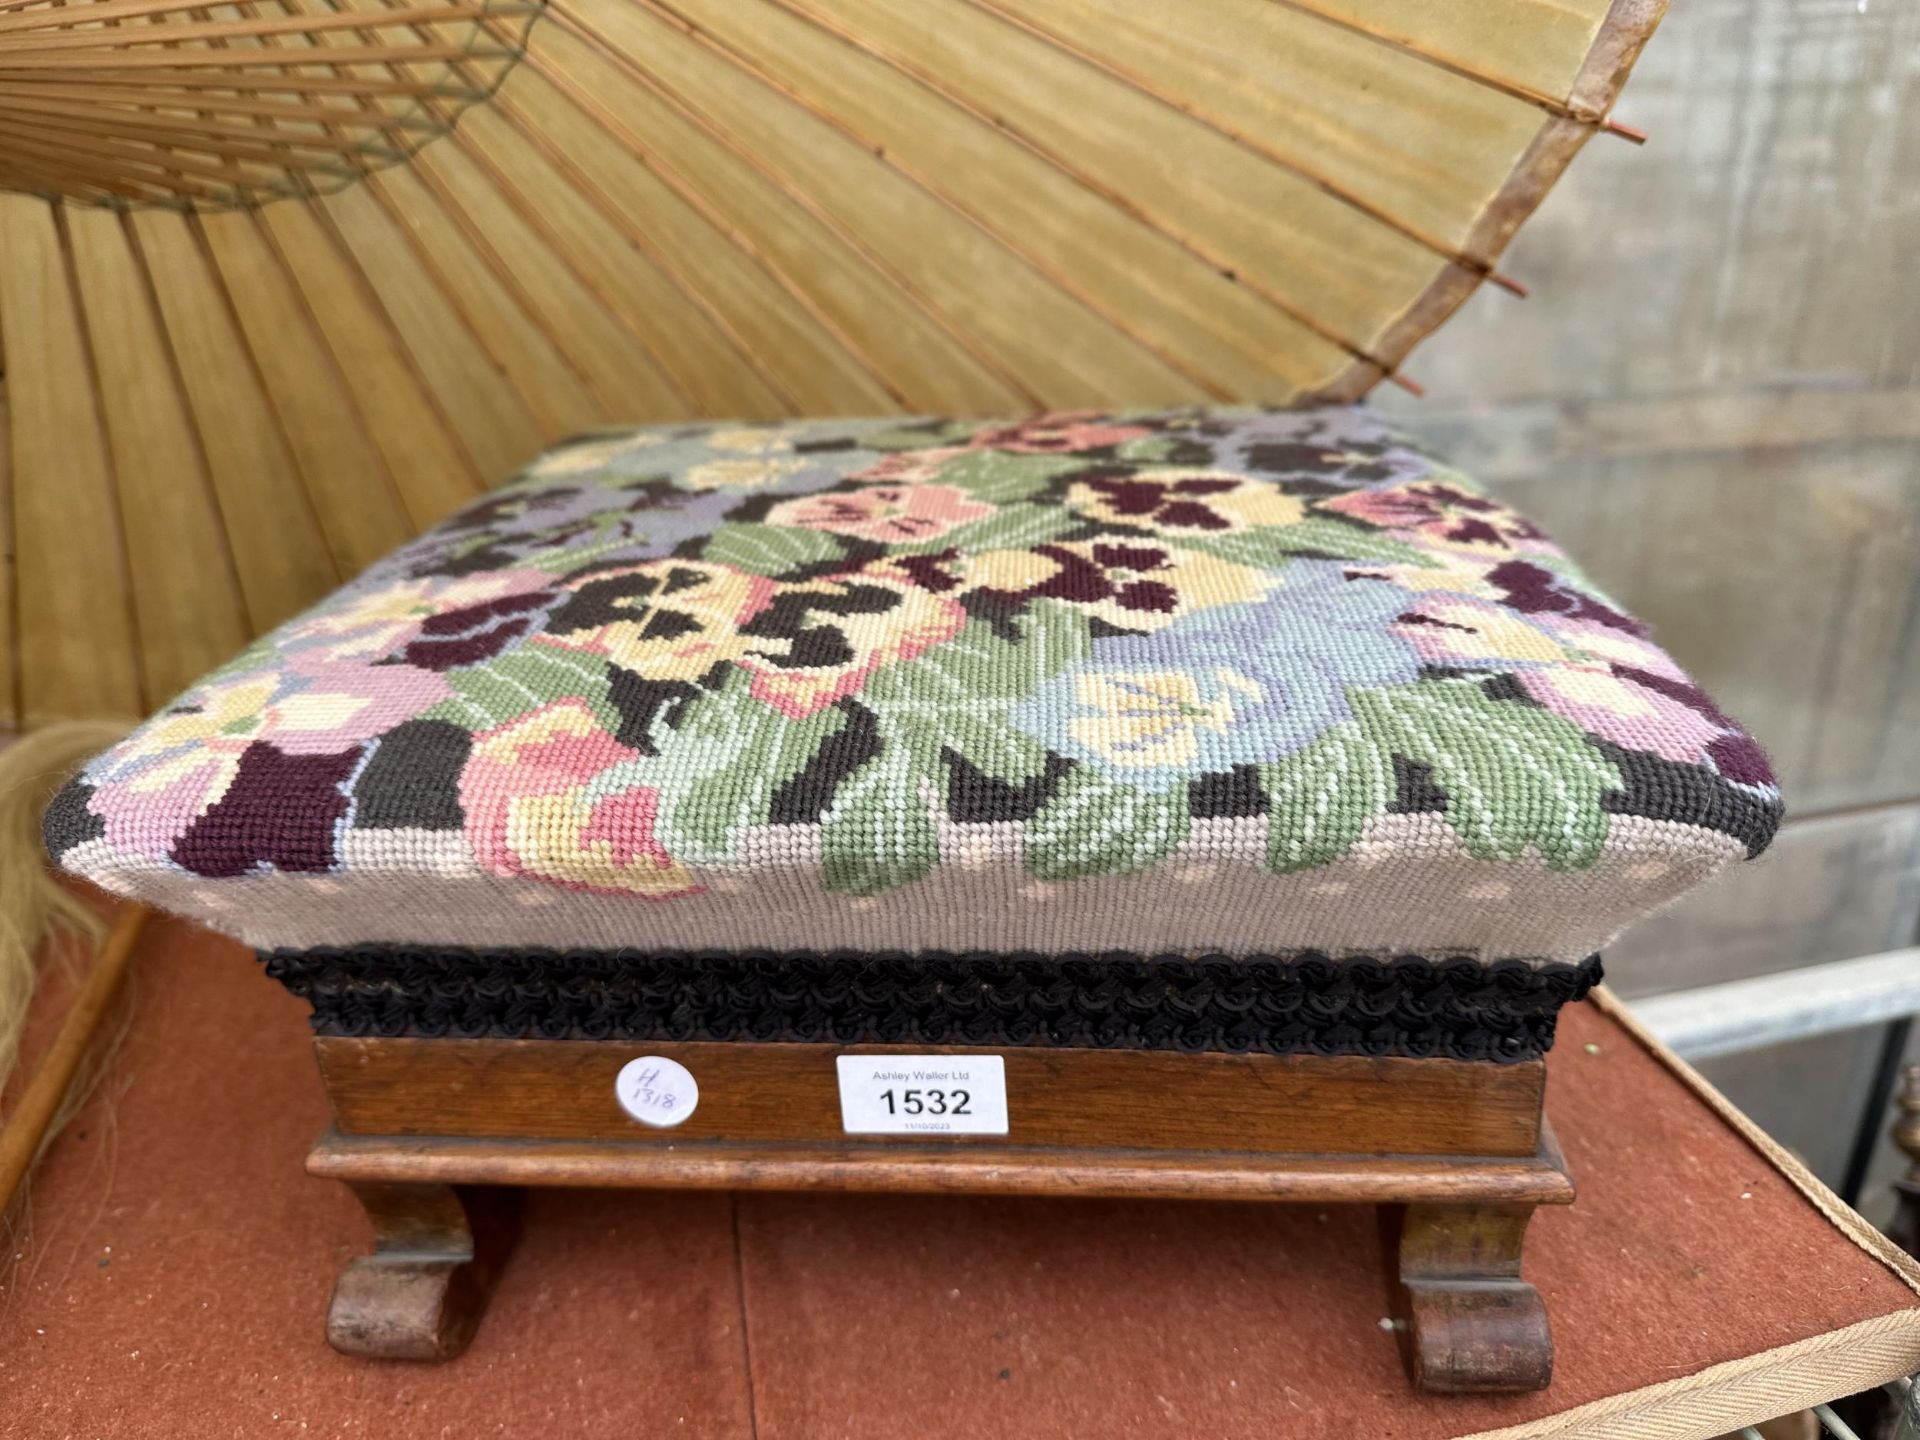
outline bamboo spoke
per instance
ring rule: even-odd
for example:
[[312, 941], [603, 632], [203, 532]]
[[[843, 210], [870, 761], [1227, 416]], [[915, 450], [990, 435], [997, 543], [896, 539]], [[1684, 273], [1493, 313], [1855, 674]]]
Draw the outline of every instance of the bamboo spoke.
[[[108, 75], [152, 68], [266, 69], [399, 63], [405, 61], [475, 58], [515, 58], [514, 51], [502, 49], [474, 49], [457, 45], [440, 44], [422, 47], [364, 46], [338, 49], [318, 58], [310, 54], [255, 50], [197, 52], [188, 48], [161, 55], [119, 55], [104, 63], [97, 55], [73, 53], [70, 46], [57, 52], [22, 53], [12, 45], [0, 65], [0, 76], [55, 70], [98, 71]], [[442, 87], [426, 86], [421, 93], [441, 93]], [[253, 88], [295, 88], [257, 83]], [[466, 92], [477, 99], [482, 92]]]
[[[761, 0], [897, 71], [979, 123], [1003, 135], [1074, 182], [1160, 234], [1227, 279], [1243, 286], [1289, 319], [1363, 363], [1377, 367], [1384, 377], [1417, 394], [1418, 387], [1398, 376], [1393, 365], [1368, 354], [1363, 347], [1271, 288], [1258, 282], [1166, 218], [1157, 216], [1127, 193], [1098, 178], [1000, 116], [989, 112], [948, 85], [933, 71], [793, 0]], [[1218, 393], [1218, 387], [1208, 383], [1206, 387]]]
[[[208, 9], [207, 0], [111, 0], [101, 3], [32, 10], [0, 3], [0, 33], [61, 31], [75, 39], [94, 34], [106, 41], [126, 43], [139, 33], [116, 27], [120, 20], [164, 16]], [[491, 17], [536, 14], [540, 7], [529, 0], [507, 0], [503, 3], [471, 4], [453, 1], [413, 11], [339, 11], [330, 16], [305, 17], [308, 29], [326, 19], [344, 20], [347, 24], [367, 24], [385, 18], [387, 23], [470, 20], [477, 23]], [[173, 38], [207, 39], [220, 22], [195, 20]], [[355, 21], [352, 16], [367, 16], [367, 20]]]
[[427, 140], [447, 130], [463, 108], [488, 97], [523, 51], [526, 32], [545, 0], [404, 0], [370, 9], [328, 0], [324, 11], [281, 0], [210, 5], [206, 0], [113, 0], [51, 5], [35, 0], [0, 0], [0, 174], [17, 175], [19, 188], [70, 194], [76, 201], [238, 207], [281, 195], [329, 193], [362, 177], [369, 169], [400, 162]]
[[1048, 284], [1079, 303], [1131, 343], [1152, 354], [1213, 398], [1222, 398], [1227, 392], [1220, 383], [1195, 370], [1189, 360], [1141, 334], [1130, 318], [1105, 299], [977, 212], [961, 191], [902, 162], [879, 138], [866, 134], [810, 100], [805, 94], [761, 66], [754, 58], [722, 38], [666, 0], [640, 0], [697, 43], [743, 74], [780, 94], [931, 195], [959, 219], [1005, 249]]
[[1516, 81], [1498, 75], [1458, 58], [1439, 54], [1404, 36], [1394, 35], [1340, 15], [1308, 0], [1267, 0], [1276, 5], [1330, 25], [1369, 42], [1383, 46], [1472, 83], [1538, 108], [1547, 114], [1593, 126], [1641, 145], [1647, 138], [1645, 131], [1611, 120], [1604, 111], [1584, 109]]
[[706, 136], [806, 213], [891, 288], [903, 296], [969, 356], [1033, 409], [1043, 408], [1044, 401], [989, 345], [966, 329], [888, 259], [872, 247], [808, 191], [756, 153], [749, 145], [673, 86], [669, 80], [644, 65], [639, 58], [558, 5], [552, 12], [552, 22], [583, 40]]
[[1524, 299], [1526, 288], [1500, 272], [1485, 260], [1466, 255], [1319, 172], [1315, 167], [1212, 114], [1193, 101], [1174, 94], [1148, 78], [1093, 53], [1029, 17], [1018, 14], [997, 0], [958, 0], [1046, 44], [1083, 65], [1116, 80], [1161, 105], [1193, 119], [1241, 147], [1310, 184], [1323, 193], [1455, 264], [1487, 279]]
[[[284, 618], [555, 438], [600, 425], [725, 415], [947, 413], [1358, 398], [1485, 279], [1514, 290], [1497, 256], [1579, 147], [1607, 118], [1659, 0], [1475, 0], [1480, 29], [1448, 8], [1351, 0], [1261, 0], [1175, 11], [1126, 0], [324, 0], [0, 0], [0, 192], [0, 240], [32, 266], [0, 265], [0, 331], [11, 345], [14, 439], [2, 479], [17, 576], [0, 595], [0, 635], [16, 638], [15, 707], [26, 719], [135, 709], [171, 690], [186, 660]], [[157, 521], [162, 498], [206, 494], [202, 525]], [[156, 579], [155, 555], [178, 538], [179, 577]], [[237, 615], [196, 598], [232, 591]]]

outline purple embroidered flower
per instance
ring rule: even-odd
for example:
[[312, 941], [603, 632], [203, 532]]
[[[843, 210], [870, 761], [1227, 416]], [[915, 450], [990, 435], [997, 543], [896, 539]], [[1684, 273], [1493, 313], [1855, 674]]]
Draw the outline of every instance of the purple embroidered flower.
[[1500, 503], [1457, 484], [1434, 478], [1355, 491], [1324, 501], [1319, 509], [1427, 542], [1442, 549], [1481, 555], [1551, 552], [1551, 542], [1536, 525]]
[[395, 656], [399, 662], [431, 671], [444, 671], [490, 659], [536, 629], [548, 608], [558, 597], [558, 591], [540, 590], [495, 598], [432, 616], [420, 625], [418, 635]]
[[1726, 779], [1762, 789], [1774, 785], [1771, 771], [1761, 750], [1635, 624], [1618, 624], [1619, 614], [1563, 585], [1550, 593], [1562, 603], [1528, 610], [1479, 595], [1430, 590], [1412, 597], [1393, 625], [1429, 663], [1453, 668], [1507, 671], [1532, 699], [1596, 737], [1683, 764], [1713, 764]]
[[1506, 606], [1524, 613], [1561, 615], [1570, 619], [1592, 621], [1642, 637], [1649, 632], [1645, 625], [1575, 587], [1563, 577], [1526, 560], [1507, 560], [1485, 571], [1484, 580], [1499, 590]]
[[247, 745], [223, 794], [190, 824], [171, 849], [171, 859], [194, 874], [219, 878], [239, 876], [263, 867], [289, 872], [314, 873], [334, 869], [336, 831], [349, 810], [347, 783], [360, 763], [362, 746], [331, 754], [287, 754], [266, 741]]

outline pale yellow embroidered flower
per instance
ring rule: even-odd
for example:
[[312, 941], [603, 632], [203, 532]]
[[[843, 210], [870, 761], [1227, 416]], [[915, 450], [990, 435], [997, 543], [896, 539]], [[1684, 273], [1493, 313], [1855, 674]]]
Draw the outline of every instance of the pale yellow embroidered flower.
[[597, 471], [630, 455], [662, 443], [662, 437], [653, 433], [639, 432], [596, 439], [586, 439], [542, 456], [524, 473], [527, 478], [571, 477]]
[[263, 714], [281, 684], [277, 674], [257, 674], [202, 688], [190, 697], [197, 708], [190, 710], [169, 710], [134, 732], [119, 748], [122, 758], [162, 754], [185, 745], [218, 745], [224, 737], [245, 736], [258, 728]]
[[739, 659], [750, 653], [751, 643], [738, 628], [767, 604], [777, 587], [773, 581], [725, 566], [692, 560], [663, 559], [598, 573], [580, 583], [566, 602], [554, 610], [545, 632], [534, 644], [591, 652], [648, 680], [689, 681], [700, 679], [722, 661]]
[[791, 452], [792, 436], [787, 427], [773, 426], [756, 426], [714, 430], [704, 438], [710, 449], [738, 454], [761, 456]]
[[1075, 698], [1081, 708], [1067, 726], [1073, 740], [1120, 770], [1190, 766], [1199, 754], [1201, 731], [1223, 733], [1231, 729], [1243, 708], [1263, 702], [1266, 690], [1258, 681], [1225, 667], [1213, 668], [1211, 696], [1204, 693], [1199, 677], [1189, 671], [1085, 672], [1076, 677]]
[[1438, 660], [1465, 661], [1509, 660], [1548, 665], [1561, 664], [1570, 658], [1565, 645], [1525, 617], [1503, 607], [1468, 597], [1455, 597], [1429, 592], [1430, 598], [1421, 602], [1417, 613], [1398, 622], [1398, 629], [1418, 647]]
[[712, 461], [691, 467], [682, 478], [681, 483], [685, 488], [700, 491], [728, 488], [747, 489], [762, 488], [807, 468], [807, 460], [794, 458], [774, 458], [767, 455]]

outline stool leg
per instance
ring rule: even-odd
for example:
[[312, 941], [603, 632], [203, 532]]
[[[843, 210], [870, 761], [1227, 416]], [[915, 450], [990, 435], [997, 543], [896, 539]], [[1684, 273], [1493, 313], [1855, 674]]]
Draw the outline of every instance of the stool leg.
[[1413, 1375], [1418, 1387], [1431, 1392], [1513, 1392], [1545, 1389], [1551, 1379], [1553, 1350], [1545, 1306], [1534, 1288], [1520, 1278], [1521, 1251], [1533, 1206], [1460, 1204], [1407, 1206], [1399, 1244], [1399, 1274], [1409, 1302]]
[[374, 1227], [375, 1253], [352, 1261], [337, 1279], [328, 1314], [327, 1337], [336, 1350], [357, 1357], [445, 1361], [463, 1352], [475, 1332], [516, 1231], [520, 1195], [516, 1189], [460, 1188], [436, 1184], [350, 1183]]

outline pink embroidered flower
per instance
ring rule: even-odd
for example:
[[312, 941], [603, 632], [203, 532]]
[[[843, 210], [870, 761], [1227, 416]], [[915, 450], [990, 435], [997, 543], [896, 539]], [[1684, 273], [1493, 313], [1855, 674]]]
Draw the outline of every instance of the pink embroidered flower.
[[1429, 591], [1412, 596], [1393, 627], [1428, 664], [1465, 669], [1487, 668], [1510, 671], [1519, 687], [1541, 705], [1592, 735], [1682, 764], [1713, 763], [1730, 780], [1760, 786], [1773, 784], [1771, 772], [1757, 746], [1694, 685], [1664, 652], [1642, 635], [1608, 622], [1545, 609], [1523, 612], [1481, 596]]
[[639, 755], [608, 735], [584, 700], [557, 701], [477, 737], [458, 785], [468, 839], [479, 865], [495, 874], [532, 876], [570, 889], [662, 900], [695, 893], [699, 887], [654, 835], [660, 797], [655, 789], [637, 784], [621, 771]]
[[849, 474], [848, 479], [865, 482], [917, 483], [937, 480], [950, 462], [969, 453], [965, 446], [946, 446], [936, 448], [900, 451], [887, 454], [874, 463]]
[[1495, 501], [1444, 481], [1430, 479], [1353, 491], [1321, 502], [1318, 509], [1419, 538], [1441, 548], [1481, 555], [1502, 555], [1516, 553], [1552, 553], [1551, 542], [1536, 525]]
[[223, 798], [238, 772], [242, 745], [186, 751], [137, 767], [117, 767], [115, 776], [96, 782], [88, 808], [104, 822], [103, 840], [118, 853], [159, 861], [169, 857], [175, 844], [203, 814]]
[[1569, 663], [1516, 672], [1521, 687], [1548, 709], [1591, 733], [1630, 749], [1648, 752], [1681, 763], [1699, 763], [1721, 730], [1708, 717], [1600, 663]]
[[[346, 662], [325, 662], [312, 655], [287, 656], [289, 683], [262, 711], [257, 729], [246, 737], [269, 740], [281, 751], [291, 754], [332, 753], [384, 733], [430, 709], [453, 692], [442, 674], [405, 665], [368, 665]], [[233, 733], [246, 734], [244, 727], [235, 726]]]
[[815, 494], [774, 505], [767, 517], [768, 523], [819, 530], [890, 545], [935, 539], [964, 524], [993, 514], [993, 506], [972, 498], [958, 487], [935, 484], [869, 485], [859, 490]]
[[1130, 423], [1090, 411], [1044, 413], [1013, 424], [982, 429], [968, 441], [968, 449], [994, 449], [1026, 454], [1077, 453], [1112, 446], [1155, 433], [1151, 426]]
[[[451, 692], [443, 676], [405, 666], [370, 666], [351, 661], [330, 661], [317, 651], [291, 657], [285, 668], [249, 670], [192, 690], [110, 753], [91, 774], [95, 788], [90, 808], [106, 822], [106, 839], [119, 850], [153, 859], [180, 858], [176, 847], [201, 818], [226, 799], [245, 765], [282, 765], [283, 794], [254, 796], [246, 803], [255, 812], [286, 803], [287, 776], [297, 773], [308, 788], [330, 789], [343, 781], [361, 744], [428, 710]], [[305, 761], [339, 760], [344, 767], [336, 776], [324, 765], [306, 765]]]

